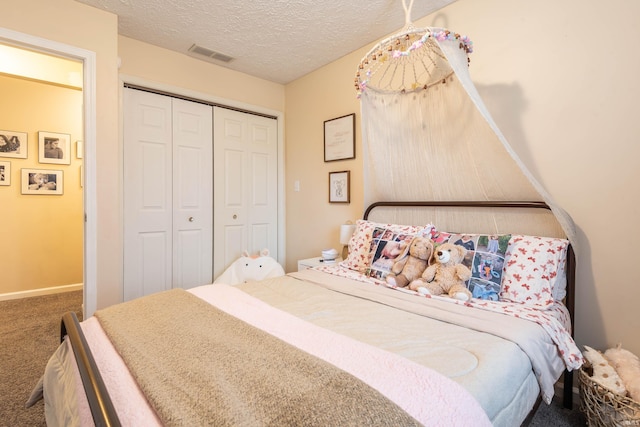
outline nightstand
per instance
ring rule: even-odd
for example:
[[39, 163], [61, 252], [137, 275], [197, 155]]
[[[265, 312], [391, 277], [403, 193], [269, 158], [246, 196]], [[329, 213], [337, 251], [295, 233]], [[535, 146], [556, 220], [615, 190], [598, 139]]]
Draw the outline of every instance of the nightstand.
[[343, 259], [339, 257], [333, 262], [329, 263], [325, 263], [322, 259], [322, 257], [307, 258], [309, 259], [298, 260], [298, 271], [323, 265], [334, 265]]

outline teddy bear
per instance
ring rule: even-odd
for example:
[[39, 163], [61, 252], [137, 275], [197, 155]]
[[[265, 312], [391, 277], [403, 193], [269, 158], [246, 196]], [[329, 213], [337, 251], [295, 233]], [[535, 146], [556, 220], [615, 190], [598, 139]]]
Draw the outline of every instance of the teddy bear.
[[441, 295], [447, 295], [452, 298], [464, 301], [470, 300], [472, 296], [471, 292], [466, 287], [465, 282], [471, 278], [471, 271], [462, 262], [466, 254], [466, 250], [464, 247], [450, 243], [444, 243], [437, 247], [433, 255], [434, 262], [426, 268], [421, 277], [411, 282], [409, 288], [422, 294]]
[[414, 280], [420, 278], [422, 274], [427, 267], [433, 252], [433, 242], [428, 237], [420, 236], [415, 236], [409, 245], [407, 253], [392, 265], [391, 271], [386, 277], [386, 282], [395, 287], [405, 287]]

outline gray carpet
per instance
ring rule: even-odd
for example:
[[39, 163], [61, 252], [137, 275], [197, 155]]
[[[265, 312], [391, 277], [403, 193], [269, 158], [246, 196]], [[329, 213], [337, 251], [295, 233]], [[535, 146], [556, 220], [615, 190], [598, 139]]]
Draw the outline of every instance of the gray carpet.
[[25, 408], [25, 403], [43, 372], [49, 358], [59, 344], [60, 322], [62, 315], [68, 311], [75, 311], [79, 319], [82, 319], [82, 291], [76, 291], [57, 294], [26, 298], [18, 300], [0, 301], [0, 426], [23, 427], [45, 426], [43, 401], [30, 408]]
[[[20, 300], [0, 301], [0, 427], [32, 427], [45, 426], [43, 403], [39, 401], [35, 406], [27, 409], [25, 403], [45, 368], [48, 359], [58, 346], [61, 315], [68, 311], [75, 311], [81, 321], [82, 292], [78, 291], [38, 297], [27, 298]], [[561, 398], [556, 397], [551, 405], [541, 404], [530, 425], [534, 427], [569, 427], [586, 426], [585, 418], [579, 409], [579, 403], [574, 403], [574, 410], [569, 410], [562, 408]]]
[[529, 425], [531, 427], [579, 427], [586, 426], [586, 419], [583, 413], [581, 412], [579, 399], [575, 396], [572, 410], [562, 408], [562, 395], [556, 395], [551, 404], [549, 405], [542, 403], [539, 408], [534, 417]]

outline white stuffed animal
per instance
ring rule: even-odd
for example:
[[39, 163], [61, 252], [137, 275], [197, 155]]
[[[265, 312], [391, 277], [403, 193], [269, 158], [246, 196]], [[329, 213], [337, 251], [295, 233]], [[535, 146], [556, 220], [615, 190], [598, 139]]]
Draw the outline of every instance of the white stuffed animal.
[[623, 382], [613, 366], [609, 362], [600, 352], [590, 347], [585, 345], [584, 348], [583, 356], [589, 361], [593, 368], [593, 374], [591, 379], [605, 388], [620, 396], [626, 396], [627, 392], [626, 388]]
[[271, 278], [281, 276], [285, 274], [284, 270], [280, 264], [273, 258], [269, 256], [269, 250], [265, 248], [257, 255], [251, 257], [247, 251], [243, 251], [242, 256], [235, 261], [219, 276], [215, 279], [214, 283], [222, 283], [232, 285]]
[[619, 343], [616, 347], [608, 349], [604, 352], [604, 356], [616, 371], [625, 387], [630, 397], [637, 402], [640, 402], [640, 359], [636, 355], [625, 349]]

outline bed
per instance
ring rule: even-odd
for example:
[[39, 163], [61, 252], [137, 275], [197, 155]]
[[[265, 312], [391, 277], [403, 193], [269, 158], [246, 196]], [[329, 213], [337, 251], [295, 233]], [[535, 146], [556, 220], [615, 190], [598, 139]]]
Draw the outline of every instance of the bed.
[[[575, 283], [575, 258], [569, 242], [554, 237], [551, 244], [566, 243], [556, 270], [545, 272], [558, 280], [552, 282], [564, 291], [530, 305], [536, 293], [524, 294], [503, 287], [499, 292], [506, 301], [496, 301], [490, 297], [462, 302], [443, 297], [431, 297], [387, 285], [372, 257], [374, 246], [384, 244], [383, 232], [375, 238], [374, 227], [385, 227], [387, 238], [399, 239], [401, 233], [429, 233], [435, 240], [460, 234], [444, 232], [431, 225], [412, 226], [374, 222], [368, 218], [374, 209], [411, 207], [531, 210], [549, 209], [543, 202], [379, 202], [368, 207], [349, 245], [349, 258], [341, 263], [287, 274], [283, 277], [236, 285], [212, 284], [188, 290], [173, 290], [103, 309], [80, 324], [72, 313], [63, 315], [61, 335], [64, 340], [50, 361], [43, 377], [45, 409], [49, 425], [217, 425], [526, 425], [541, 402], [550, 403], [556, 383], [564, 373], [564, 405], [572, 406], [572, 371], [581, 365], [582, 358], [572, 339]], [[525, 265], [522, 256], [509, 253], [492, 267], [506, 275], [499, 280], [516, 287], [506, 265]], [[486, 292], [498, 280], [484, 269], [489, 287], [482, 288], [480, 279], [472, 285]], [[488, 240], [475, 236], [477, 249], [471, 263], [484, 259], [479, 247]], [[515, 254], [520, 235], [508, 236], [509, 250]], [[358, 242], [358, 231], [366, 233], [368, 242]], [[536, 249], [537, 259], [549, 258]]]

